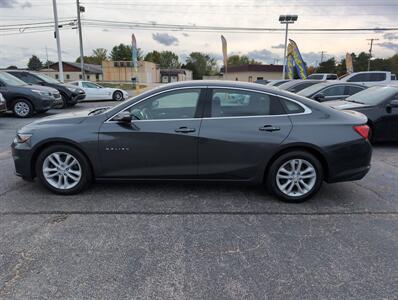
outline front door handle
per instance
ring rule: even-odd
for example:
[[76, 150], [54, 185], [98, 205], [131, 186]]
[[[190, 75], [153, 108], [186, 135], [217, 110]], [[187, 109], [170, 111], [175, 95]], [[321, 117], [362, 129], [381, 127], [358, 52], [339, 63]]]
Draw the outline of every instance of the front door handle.
[[183, 127], [181, 127], [174, 130], [176, 131], [174, 132], [179, 133], [189, 133], [197, 131], [193, 128]]
[[260, 131], [266, 131], [270, 132], [279, 131], [280, 129], [281, 128], [270, 125], [264, 125], [264, 126], [259, 128]]

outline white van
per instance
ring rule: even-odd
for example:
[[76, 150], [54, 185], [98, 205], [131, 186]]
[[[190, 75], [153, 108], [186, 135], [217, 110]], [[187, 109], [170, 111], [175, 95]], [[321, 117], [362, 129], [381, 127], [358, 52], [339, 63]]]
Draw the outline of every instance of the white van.
[[398, 84], [398, 82], [396, 79], [396, 75], [391, 73], [392, 72], [384, 71], [365, 71], [361, 72], [355, 72], [340, 78], [340, 80], [346, 82], [350, 82], [365, 85], [365, 86], [384, 85], [394, 84], [394, 85]]

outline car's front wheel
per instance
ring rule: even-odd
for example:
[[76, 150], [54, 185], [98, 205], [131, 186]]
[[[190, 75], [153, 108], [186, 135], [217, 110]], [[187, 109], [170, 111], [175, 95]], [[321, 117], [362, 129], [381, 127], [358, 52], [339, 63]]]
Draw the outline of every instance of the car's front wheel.
[[33, 111], [34, 109], [32, 105], [28, 100], [22, 99], [17, 99], [13, 104], [13, 111], [14, 115], [20, 118], [24, 118], [29, 117], [33, 114]]
[[78, 150], [68, 145], [55, 145], [47, 148], [39, 154], [36, 164], [36, 173], [42, 183], [50, 190], [55, 193], [64, 195], [75, 194], [84, 189], [91, 180], [91, 172], [89, 163], [85, 156]]
[[283, 201], [294, 203], [302, 202], [312, 197], [319, 189], [323, 180], [323, 173], [322, 166], [318, 159], [313, 155], [304, 151], [291, 151], [280, 156], [271, 164], [267, 178], [267, 185], [270, 191]]
[[113, 100], [116, 101], [122, 101], [123, 99], [123, 93], [120, 91], [115, 91], [113, 94]]

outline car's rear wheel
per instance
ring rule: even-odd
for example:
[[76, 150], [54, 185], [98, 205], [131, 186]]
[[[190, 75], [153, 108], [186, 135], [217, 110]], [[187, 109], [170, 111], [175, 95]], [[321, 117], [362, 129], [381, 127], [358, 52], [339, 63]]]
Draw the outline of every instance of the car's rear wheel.
[[267, 178], [267, 186], [271, 192], [275, 194], [280, 199], [286, 202], [297, 203], [302, 202], [312, 197], [319, 189], [323, 180], [323, 173], [322, 166], [318, 159], [313, 155], [304, 151], [292, 151], [279, 156], [271, 165]]
[[42, 183], [50, 190], [55, 193], [64, 195], [75, 194], [84, 189], [91, 180], [91, 172], [89, 163], [85, 156], [79, 151], [71, 146], [63, 145], [56, 145], [47, 148], [39, 154], [36, 164], [36, 173]]
[[28, 100], [23, 99], [19, 99], [13, 102], [13, 112], [15, 116], [22, 118], [30, 117], [33, 113], [34, 109], [32, 105]]
[[116, 101], [122, 101], [123, 99], [123, 93], [120, 91], [115, 91], [113, 94], [113, 100]]

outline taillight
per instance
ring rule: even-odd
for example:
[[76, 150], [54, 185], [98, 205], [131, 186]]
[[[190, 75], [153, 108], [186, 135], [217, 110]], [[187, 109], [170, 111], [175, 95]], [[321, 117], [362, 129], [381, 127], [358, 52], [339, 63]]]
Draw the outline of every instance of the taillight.
[[369, 133], [369, 126], [367, 125], [359, 125], [357, 126], [353, 126], [354, 130], [362, 137], [365, 139], [368, 139]]

